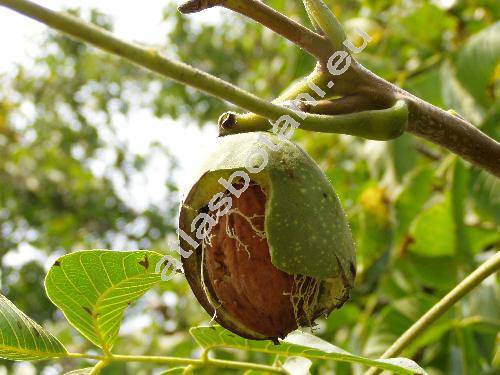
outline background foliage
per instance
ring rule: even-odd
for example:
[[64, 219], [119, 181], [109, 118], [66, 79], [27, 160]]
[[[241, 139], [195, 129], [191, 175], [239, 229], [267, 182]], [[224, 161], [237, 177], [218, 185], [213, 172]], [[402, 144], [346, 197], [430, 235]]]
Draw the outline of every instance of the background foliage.
[[[62, 320], [62, 316], [46, 298], [42, 282], [51, 258], [82, 248], [146, 248], [164, 252], [174, 229], [179, 196], [171, 172], [164, 183], [169, 193], [165, 203], [140, 209], [129, 204], [125, 196], [131, 179], [144, 171], [150, 160], [134, 153], [120, 141], [111, 119], [117, 114], [127, 116], [138, 109], [149, 109], [158, 118], [194, 121], [201, 126], [213, 126], [220, 113], [228, 109], [226, 104], [152, 75], [94, 49], [47, 31], [42, 52], [30, 67], [17, 66], [0, 81], [0, 258], [36, 248], [40, 258], [17, 267], [1, 266], [2, 293], [38, 322], [45, 323], [72, 352], [94, 349]], [[318, 325], [314, 333], [346, 350], [366, 356], [378, 356], [415, 320], [500, 245], [500, 188], [498, 180], [428, 143], [407, 135], [390, 142], [366, 141], [351, 137], [298, 132], [296, 138], [321, 166], [331, 180], [349, 216], [358, 251], [358, 279], [352, 301]], [[338, 1], [325, 1], [350, 30], [356, 26], [372, 34], [373, 40], [359, 58], [368, 68], [437, 106], [454, 109], [497, 140], [500, 136], [499, 65], [500, 12], [494, 1]], [[315, 62], [309, 56], [264, 29], [228, 12], [216, 22], [195, 22], [176, 13], [174, 4], [166, 5], [164, 15], [167, 33], [161, 50], [267, 98], [273, 98], [292, 81], [310, 71]], [[433, 374], [492, 374], [499, 370], [500, 354], [494, 345], [500, 324], [499, 283], [491, 278], [442, 318], [404, 353]], [[181, 275], [172, 282], [163, 283], [127, 310], [125, 324], [115, 346], [115, 351], [195, 357], [199, 353], [188, 332], [189, 327], [211, 320], [195, 300]], [[313, 366], [312, 373], [361, 374], [361, 367], [318, 360]], [[299, 1], [271, 0], [268, 4], [307, 24], [307, 18]], [[105, 370], [104, 374], [148, 374], [157, 371], [151, 365], [115, 364]], [[36, 362], [38, 372], [50, 375], [86, 365], [69, 360], [60, 364]], [[242, 358], [269, 364], [274, 358], [256, 353], [223, 352], [221, 358]], [[112, 30], [112, 19], [94, 10], [89, 19]], [[169, 151], [157, 144], [154, 148], [171, 160], [172, 172], [176, 164]], [[9, 373], [14, 371], [10, 362], [0, 362]]]

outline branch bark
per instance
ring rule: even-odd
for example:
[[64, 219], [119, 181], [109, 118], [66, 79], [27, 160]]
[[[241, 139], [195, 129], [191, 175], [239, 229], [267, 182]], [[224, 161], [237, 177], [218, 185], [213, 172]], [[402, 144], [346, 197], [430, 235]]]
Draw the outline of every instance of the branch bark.
[[449, 150], [475, 165], [488, 171], [494, 175], [500, 178], [500, 143], [482, 132], [476, 127], [464, 119], [431, 104], [386, 81], [360, 65], [355, 65], [355, 74], [360, 80], [360, 84], [364, 89], [363, 95], [374, 99], [380, 102], [386, 101], [390, 102], [396, 99], [401, 99], [406, 101], [409, 107], [409, 119], [407, 131]]
[[[376, 75], [353, 60], [351, 66], [343, 75], [332, 76], [322, 67], [317, 75], [321, 81], [328, 81], [330, 77], [334, 77], [336, 92], [346, 97], [337, 100], [345, 101], [352, 100], [346, 98], [363, 98], [364, 104], [358, 110], [371, 104], [375, 108], [388, 108], [397, 100], [403, 100], [408, 104], [409, 116], [406, 131], [447, 149], [466, 160], [500, 178], [500, 143], [487, 135], [470, 123], [463, 119], [428, 103]], [[264, 128], [268, 122], [265, 118], [252, 114], [237, 115], [233, 116], [235, 122], [243, 127], [249, 125], [248, 131], [258, 128]], [[310, 112], [319, 113], [324, 109], [328, 113], [328, 107], [333, 108], [333, 104], [328, 106], [320, 106], [314, 109]], [[243, 132], [248, 130], [232, 127], [231, 133]], [[291, 95], [298, 95], [300, 90], [296, 89]], [[294, 99], [287, 96], [286, 100]], [[305, 89], [308, 85], [303, 85]]]

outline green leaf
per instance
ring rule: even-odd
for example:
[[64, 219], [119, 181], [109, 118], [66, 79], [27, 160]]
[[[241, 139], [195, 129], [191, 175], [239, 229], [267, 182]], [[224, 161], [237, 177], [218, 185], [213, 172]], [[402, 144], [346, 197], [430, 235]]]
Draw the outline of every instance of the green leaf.
[[416, 140], [409, 134], [402, 134], [401, 136], [388, 143], [389, 147], [391, 159], [394, 170], [394, 175], [398, 182], [402, 180], [406, 174], [414, 170], [418, 160], [418, 154], [414, 145]]
[[[461, 336], [463, 341], [461, 347], [462, 355], [464, 359], [464, 374], [480, 374], [484, 368], [481, 364], [485, 362], [489, 362], [490, 358], [484, 358], [482, 354], [485, 352], [480, 347], [475, 337], [475, 333], [468, 327], [466, 327], [456, 330], [460, 332], [456, 334]], [[478, 360], [479, 357], [482, 360]]]
[[466, 229], [468, 238], [470, 243], [471, 249], [472, 254], [476, 254], [482, 251], [486, 248], [490, 246], [496, 246], [500, 247], [500, 231], [493, 228], [485, 228], [473, 226], [467, 226]]
[[285, 340], [281, 340], [279, 346], [270, 341], [256, 341], [245, 339], [235, 335], [219, 326], [213, 326], [211, 327], [195, 327], [190, 329], [190, 333], [199, 345], [206, 349], [220, 348], [222, 347], [252, 351], [270, 354], [290, 356], [296, 356], [313, 359], [328, 360], [334, 360], [343, 362], [356, 363], [371, 366], [401, 374], [425, 374], [425, 371], [412, 360], [401, 358], [382, 359], [376, 360], [367, 358], [352, 354], [312, 335], [298, 331], [289, 334]]
[[407, 233], [411, 223], [420, 211], [422, 207], [427, 200], [432, 190], [432, 183], [434, 172], [430, 167], [416, 169], [409, 177], [397, 198], [395, 203], [396, 221], [397, 225], [396, 234], [396, 241], [399, 243]]
[[436, 288], [443, 292], [448, 291], [456, 285], [457, 271], [457, 259], [453, 256], [428, 256], [422, 255], [412, 252], [407, 252], [398, 265], [402, 271], [410, 277], [412, 283], [417, 283], [430, 288]]
[[450, 61], [444, 61], [441, 65], [440, 74], [441, 72], [441, 81], [442, 85], [441, 90], [445, 108], [449, 108], [454, 110], [473, 124], [479, 124], [483, 122], [485, 116], [484, 109], [480, 106], [477, 103], [468, 91], [464, 89], [458, 80], [455, 75], [454, 67]]
[[[395, 300], [391, 304], [386, 306], [379, 311], [372, 324], [371, 331], [369, 338], [364, 347], [364, 354], [368, 356], [377, 356], [381, 354], [419, 318], [435, 304], [437, 299], [418, 292], [406, 297]], [[411, 357], [419, 348], [429, 345], [438, 340], [448, 329], [452, 328], [452, 322], [448, 319], [443, 318], [434, 324], [432, 328], [426, 331], [407, 348], [405, 352]]]
[[474, 169], [471, 174], [470, 183], [470, 190], [473, 200], [474, 207], [477, 213], [484, 218], [493, 222], [496, 226], [500, 226], [500, 179], [482, 170]]
[[45, 286], [48, 296], [53, 303], [62, 310], [69, 322], [88, 339], [105, 350], [109, 350], [113, 346], [119, 330], [125, 309], [153, 286], [161, 280], [161, 275], [155, 272], [155, 266], [162, 256], [156, 252], [148, 251], [138, 251], [128, 252], [101, 250], [91, 250], [72, 253], [59, 258], [50, 269], [45, 280]]
[[90, 375], [93, 369], [93, 367], [89, 367], [85, 368], [73, 370], [64, 374], [65, 375]]
[[495, 99], [494, 90], [494, 72], [500, 58], [500, 22], [497, 22], [469, 39], [464, 48], [460, 51], [457, 61], [457, 78], [461, 83], [471, 94], [477, 102], [487, 108]]
[[444, 104], [441, 92], [442, 83], [441, 81], [442, 77], [438, 67], [437, 67], [417, 75], [409, 79], [405, 82], [404, 88], [413, 94], [427, 101], [436, 106], [443, 108]]
[[401, 15], [401, 33], [412, 42], [422, 48], [431, 48], [436, 49], [440, 47], [443, 32], [454, 27], [456, 20], [445, 11], [433, 4], [424, 1], [422, 4], [417, 3], [409, 9], [409, 16]]
[[439, 256], [453, 255], [455, 252], [456, 239], [455, 230], [456, 226], [452, 212], [450, 199], [449, 195], [445, 195], [439, 202], [435, 203], [422, 212], [416, 219], [410, 229], [410, 234], [414, 241], [408, 249], [412, 252], [421, 255], [438, 257]]
[[[280, 366], [285, 370], [287, 374], [294, 375], [310, 375], [310, 368], [312, 365], [312, 361], [306, 358], [300, 357], [294, 357], [282, 358], [278, 355], [273, 363], [275, 364], [283, 362]], [[245, 371], [244, 375], [270, 375], [270, 372], [266, 371], [252, 369]]]
[[[488, 135], [492, 138], [497, 140], [500, 139], [500, 126], [497, 125], [500, 123], [500, 100], [497, 100], [488, 110], [485, 117], [484, 117], [483, 121], [480, 125], [481, 131]], [[500, 86], [500, 79], [497, 80]], [[500, 75], [500, 68], [499, 73]]]
[[4, 296], [0, 294], [0, 358], [12, 360], [33, 360], [62, 357], [66, 356], [67, 352], [63, 345], [53, 336], [21, 311], [10, 301]]

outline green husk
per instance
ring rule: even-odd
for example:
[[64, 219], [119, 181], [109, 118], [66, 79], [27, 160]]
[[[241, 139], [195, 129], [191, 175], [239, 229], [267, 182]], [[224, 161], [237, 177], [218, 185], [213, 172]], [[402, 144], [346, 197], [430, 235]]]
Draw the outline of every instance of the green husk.
[[[296, 144], [268, 132], [252, 132], [221, 137], [217, 140], [216, 151], [207, 159], [182, 205], [179, 227], [191, 236], [191, 222], [201, 210], [205, 208], [214, 195], [226, 190], [218, 181], [221, 177], [227, 180], [234, 171], [243, 171], [264, 190], [267, 197], [265, 211], [265, 232], [273, 266], [293, 276], [295, 281], [291, 299], [295, 310], [302, 309], [305, 315], [301, 321], [296, 314], [297, 323], [311, 325], [319, 309], [326, 313], [343, 304], [347, 298], [355, 277], [355, 249], [346, 217], [331, 184], [315, 162]], [[185, 273], [193, 290], [205, 309], [214, 315], [216, 308], [213, 302], [216, 298], [209, 285], [205, 285], [204, 280], [202, 245], [190, 258], [184, 259]], [[264, 338], [238, 325], [236, 320], [223, 311], [217, 310], [217, 320], [223, 325], [245, 337]], [[268, 156], [268, 163], [260, 173], [250, 174], [245, 166], [248, 156], [264, 150]], [[307, 285], [302, 282], [307, 275], [317, 282]], [[181, 245], [189, 247], [187, 243], [181, 241]]]
[[[198, 210], [207, 204], [213, 195], [224, 190], [217, 180], [222, 177], [227, 179], [235, 170], [246, 171], [245, 162], [248, 156], [259, 149], [265, 149], [269, 156], [269, 164], [260, 174], [249, 174], [251, 178], [262, 186], [267, 195], [265, 228], [273, 265], [290, 274], [300, 274], [322, 279], [340, 276], [341, 268], [349, 275], [350, 264], [355, 264], [355, 251], [351, 234], [345, 214], [331, 184], [315, 162], [297, 145], [287, 140], [282, 140], [270, 133], [256, 132], [226, 136], [218, 139], [215, 152], [207, 159], [202, 169], [204, 173], [197, 180], [193, 188], [196, 192], [189, 201], [184, 201], [183, 206], [189, 208], [194, 218]], [[272, 151], [259, 139], [259, 135], [280, 146], [280, 151]]]

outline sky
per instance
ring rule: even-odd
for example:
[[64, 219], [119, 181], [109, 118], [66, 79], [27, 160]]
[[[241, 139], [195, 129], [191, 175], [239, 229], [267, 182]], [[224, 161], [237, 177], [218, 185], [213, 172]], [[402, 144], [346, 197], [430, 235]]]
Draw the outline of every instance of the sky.
[[[179, 167], [174, 176], [177, 183], [182, 187], [190, 181], [190, 177], [212, 147], [216, 136], [216, 126], [210, 126], [200, 129], [195, 125], [167, 119], [157, 119], [147, 111], [133, 112], [128, 118], [115, 117], [115, 126], [119, 127], [122, 140], [128, 143], [132, 151], [141, 154], [147, 153], [151, 142], [160, 140], [172, 153], [179, 163]], [[80, 7], [84, 9], [96, 8], [112, 17], [115, 25], [114, 34], [126, 40], [152, 45], [163, 43], [166, 25], [161, 23], [162, 11], [168, 1], [153, 1], [79, 0], [36, 0], [37, 3], [58, 11], [64, 7]], [[37, 53], [37, 35], [47, 30], [46, 26], [6, 8], [0, 7], [0, 44], [2, 52], [0, 56], [0, 74], [7, 73], [13, 69], [13, 64], [19, 62], [29, 66], [33, 58]], [[157, 203], [164, 195], [162, 184], [168, 172], [168, 160], [158, 157], [142, 181], [135, 181], [131, 196], [125, 197], [134, 207], [143, 208], [149, 203]], [[205, 13], [203, 20], [215, 18]]]

